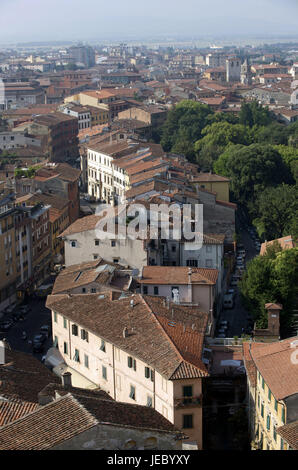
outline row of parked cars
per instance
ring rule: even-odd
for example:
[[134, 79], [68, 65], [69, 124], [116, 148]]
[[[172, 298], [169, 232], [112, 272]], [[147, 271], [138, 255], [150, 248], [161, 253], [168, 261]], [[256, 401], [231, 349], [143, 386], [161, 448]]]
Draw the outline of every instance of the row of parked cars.
[[[25, 316], [31, 311], [31, 309], [29, 305], [22, 305], [18, 307], [14, 304], [5, 309], [3, 313], [4, 314], [4, 318], [0, 322], [0, 332], [4, 332], [9, 330], [13, 325], [16, 322], [23, 321], [25, 320]], [[9, 314], [9, 318], [4, 319], [8, 316]]]

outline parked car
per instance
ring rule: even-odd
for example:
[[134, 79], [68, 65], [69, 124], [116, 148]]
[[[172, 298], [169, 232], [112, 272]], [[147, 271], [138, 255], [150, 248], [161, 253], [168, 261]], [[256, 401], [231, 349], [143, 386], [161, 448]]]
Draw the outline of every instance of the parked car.
[[5, 315], [6, 314], [10, 314], [13, 313], [16, 307], [16, 304], [13, 304], [11, 305], [4, 310]]
[[228, 328], [227, 327], [225, 328], [219, 328], [218, 333], [220, 334], [224, 333], [225, 335]]
[[7, 321], [2, 321], [0, 324], [0, 331], [7, 331], [12, 327], [13, 323], [13, 321], [11, 320], [5, 320]]
[[52, 290], [53, 284], [48, 284], [46, 285], [42, 285], [37, 288], [35, 292], [35, 296], [43, 298], [50, 294]]
[[238, 279], [232, 279], [230, 283], [230, 285], [236, 287], [238, 284]]
[[234, 297], [236, 293], [235, 290], [236, 289], [231, 288], [229, 290], [228, 288], [227, 294], [232, 294]]
[[23, 305], [19, 307], [19, 311], [22, 312], [23, 316], [24, 315], [28, 313], [32, 310], [30, 306], [28, 305]]
[[240, 256], [245, 257], [246, 255], [246, 251], [244, 250], [239, 250], [237, 254], [239, 255], [237, 256]]
[[228, 327], [229, 325], [229, 321], [225, 320], [221, 320], [223, 321], [220, 321], [220, 327], [223, 326], [224, 326]]
[[12, 317], [14, 321], [18, 322], [19, 321], [24, 321], [25, 317], [24, 319], [24, 313], [23, 315], [22, 311], [16, 311], [13, 315], [13, 317]]
[[49, 338], [51, 334], [51, 326], [49, 325], [44, 325], [40, 327], [40, 333], [45, 336], [47, 337], [45, 338]]
[[36, 343], [44, 343], [46, 339], [46, 336], [43, 334], [36, 334], [33, 339], [33, 346]]
[[218, 338], [226, 338], [226, 334], [224, 333], [220, 333], [219, 335], [218, 333]]
[[227, 294], [225, 295], [224, 296], [223, 303], [223, 307], [226, 309], [232, 309], [234, 306], [234, 299], [232, 294]]

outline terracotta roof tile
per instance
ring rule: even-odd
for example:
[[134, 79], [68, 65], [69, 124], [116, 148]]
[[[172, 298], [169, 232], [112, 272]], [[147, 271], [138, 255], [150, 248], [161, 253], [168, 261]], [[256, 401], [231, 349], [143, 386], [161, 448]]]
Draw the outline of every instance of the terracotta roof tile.
[[39, 406], [37, 403], [25, 402], [17, 400], [13, 400], [9, 401], [0, 401], [0, 427], [12, 422], [28, 414], [38, 408]]
[[[204, 337], [208, 318], [208, 314], [199, 311], [197, 307], [188, 307], [175, 304], [170, 304], [169, 310], [164, 303], [164, 299], [150, 296], [131, 295], [112, 301], [110, 295], [99, 296], [95, 294], [84, 294], [62, 299], [55, 302], [55, 296], [50, 296], [50, 306], [47, 300], [47, 306], [53, 310], [85, 328], [89, 331], [133, 355], [149, 365], [167, 378], [171, 376], [180, 364], [184, 360], [168, 335], [162, 327], [160, 318], [164, 317], [170, 322], [173, 314], [177, 322], [189, 326], [194, 325], [194, 334]], [[129, 329], [129, 337], [123, 337], [124, 327]], [[201, 355], [203, 351], [197, 350], [197, 358]], [[131, 307], [131, 300], [135, 302]]]
[[297, 365], [291, 360], [291, 356], [294, 350], [294, 341], [298, 341], [298, 336], [281, 341], [268, 344], [264, 342], [262, 347], [253, 348], [251, 351], [251, 356], [255, 365], [276, 399], [281, 400], [291, 395], [298, 393], [298, 382]]
[[216, 284], [218, 276], [218, 270], [214, 269], [202, 268], [193, 268], [178, 266], [179, 267], [165, 266], [145, 266], [143, 269], [142, 278], [139, 283], [148, 284], [189, 284], [189, 272], [191, 269], [191, 284], [195, 284], [212, 285]]
[[298, 421], [294, 421], [296, 422], [293, 422], [277, 428], [276, 430], [279, 435], [286, 441], [293, 450], [298, 450]]

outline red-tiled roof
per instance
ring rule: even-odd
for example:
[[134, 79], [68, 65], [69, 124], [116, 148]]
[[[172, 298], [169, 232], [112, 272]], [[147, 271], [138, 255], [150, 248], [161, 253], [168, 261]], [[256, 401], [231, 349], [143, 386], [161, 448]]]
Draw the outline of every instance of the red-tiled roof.
[[189, 272], [191, 272], [191, 284], [195, 284], [212, 285], [216, 284], [218, 276], [218, 270], [214, 269], [200, 268], [191, 268], [179, 266], [145, 266], [143, 269], [142, 278], [139, 283], [148, 284], [154, 284], [158, 285], [169, 284], [189, 284]]
[[266, 344], [262, 347], [254, 348], [251, 351], [251, 356], [257, 368], [276, 399], [281, 400], [291, 395], [298, 393], [298, 381], [297, 366], [291, 359], [295, 347], [294, 342], [298, 340], [298, 337], [293, 337], [282, 341]]
[[[187, 340], [189, 336], [189, 329], [193, 325], [193, 334], [197, 339], [197, 345], [202, 343], [208, 320], [208, 314], [199, 311], [197, 307], [190, 307], [174, 304], [170, 304], [168, 309], [163, 298], [150, 296], [132, 295], [112, 301], [110, 295], [99, 296], [94, 294], [85, 294], [60, 299], [55, 302], [55, 296], [50, 296], [47, 305], [53, 310], [85, 328], [94, 334], [117, 346], [117, 347], [138, 358], [156, 370], [162, 375], [169, 379], [183, 361], [190, 361], [190, 356], [183, 357], [187, 352]], [[182, 338], [178, 351], [170, 336], [168, 331], [164, 326], [165, 322], [169, 322], [175, 320]], [[198, 348], [191, 362], [193, 366], [198, 368], [203, 377], [207, 372], [205, 366], [199, 367], [203, 348]], [[180, 326], [188, 328], [184, 336], [184, 344]], [[123, 336], [124, 327], [129, 329], [128, 337]], [[134, 307], [130, 305], [133, 299]]]
[[276, 430], [277, 432], [281, 437], [281, 438], [285, 440], [293, 450], [298, 450], [298, 420], [297, 420], [293, 422], [277, 428]]

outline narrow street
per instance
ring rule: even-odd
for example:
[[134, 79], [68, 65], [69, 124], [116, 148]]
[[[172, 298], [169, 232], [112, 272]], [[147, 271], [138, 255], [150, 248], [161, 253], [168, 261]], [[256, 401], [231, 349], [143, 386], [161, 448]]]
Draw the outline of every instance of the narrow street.
[[[52, 346], [52, 335], [45, 341], [43, 351], [39, 353], [33, 353], [31, 341], [35, 335], [40, 333], [40, 327], [44, 325], [51, 325], [51, 311], [45, 307], [46, 298], [39, 299], [29, 298], [28, 304], [31, 309], [31, 311], [25, 315], [24, 320], [15, 322], [9, 330], [5, 332], [0, 332], [0, 339], [6, 338], [11, 347], [16, 350], [32, 354], [41, 361], [42, 356], [46, 354], [47, 350]], [[2, 320], [8, 320], [12, 318], [12, 314], [5, 315]], [[27, 340], [22, 339], [22, 332], [25, 331], [27, 335]]]
[[[235, 336], [241, 336], [249, 326], [249, 314], [242, 304], [241, 300], [241, 296], [238, 287], [234, 287], [235, 291], [234, 306], [232, 309], [223, 309], [219, 321], [226, 320], [229, 322], [229, 326], [226, 337], [231, 338]], [[255, 247], [252, 239], [249, 234], [244, 228], [240, 228], [238, 232], [240, 236], [240, 243], [242, 243], [246, 252], [245, 265], [258, 254], [258, 252]]]

